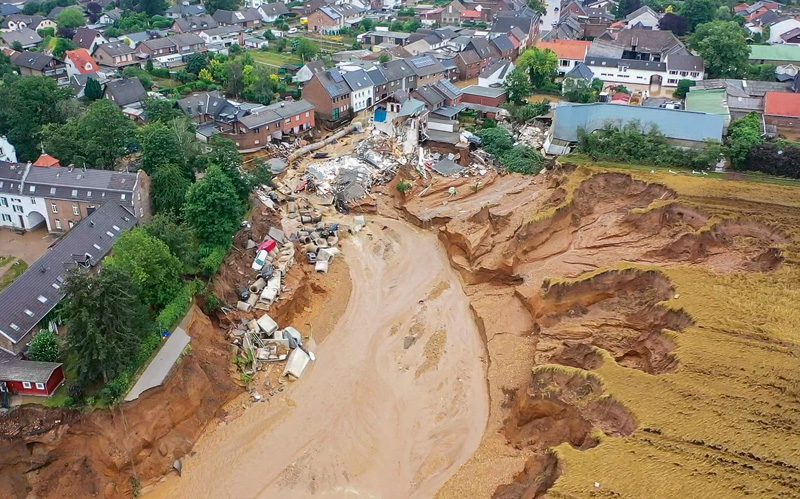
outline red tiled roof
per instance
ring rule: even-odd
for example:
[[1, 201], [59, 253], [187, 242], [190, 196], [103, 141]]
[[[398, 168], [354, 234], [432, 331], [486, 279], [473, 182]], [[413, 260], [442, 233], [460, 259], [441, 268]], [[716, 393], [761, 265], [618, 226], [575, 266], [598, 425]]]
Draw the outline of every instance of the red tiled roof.
[[610, 25], [610, 28], [624, 28], [627, 24], [625, 21], [621, 20], [615, 22]]
[[555, 40], [550, 42], [537, 42], [536, 47], [544, 49], [551, 49], [561, 59], [579, 60], [583, 61], [592, 42], [591, 41], [573, 40]]
[[776, 92], [766, 92], [765, 97], [765, 115], [794, 117], [800, 117], [800, 94], [785, 92]]
[[51, 167], [56, 167], [60, 166], [58, 159], [45, 153], [43, 153], [33, 164], [34, 166]]
[[472, 10], [465, 10], [460, 12], [460, 17], [471, 18], [481, 18], [482, 16], [480, 12]]
[[757, 10], [745, 18], [749, 21], [752, 21], [764, 14], [768, 12], [769, 12], [770, 9], [764, 8], [762, 7]]
[[72, 62], [80, 74], [88, 74], [97, 72], [99, 68], [96, 63], [87, 50], [83, 48], [66, 51], [66, 58]]
[[745, 10], [749, 8], [751, 6], [746, 3], [741, 3], [733, 7], [734, 12], [737, 13]]

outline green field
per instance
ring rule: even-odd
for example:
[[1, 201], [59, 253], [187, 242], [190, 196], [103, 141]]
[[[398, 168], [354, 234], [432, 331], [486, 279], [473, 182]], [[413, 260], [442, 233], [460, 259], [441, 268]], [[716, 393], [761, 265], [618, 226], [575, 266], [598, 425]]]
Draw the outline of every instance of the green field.
[[277, 53], [273, 51], [249, 50], [248, 53], [252, 56], [255, 61], [260, 63], [278, 67], [287, 63], [293, 63], [302, 64], [302, 59], [291, 53]]

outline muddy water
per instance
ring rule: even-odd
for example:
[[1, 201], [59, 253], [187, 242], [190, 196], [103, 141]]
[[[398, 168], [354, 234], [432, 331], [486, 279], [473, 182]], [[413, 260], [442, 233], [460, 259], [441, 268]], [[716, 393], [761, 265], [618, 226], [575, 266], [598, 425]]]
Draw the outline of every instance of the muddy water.
[[[317, 360], [302, 378], [268, 404], [255, 404], [236, 420], [209, 431], [195, 446], [195, 455], [184, 461], [182, 479], [173, 476], [149, 493], [148, 498], [225, 497], [377, 497], [386, 498], [431, 497], [477, 449], [489, 415], [481, 339], [469, 310], [468, 301], [442, 247], [433, 234], [396, 220], [371, 219], [367, 230], [343, 242], [343, 253], [349, 265], [353, 286], [350, 304], [332, 332], [316, 349]], [[414, 344], [405, 349], [407, 336], [415, 336]]]

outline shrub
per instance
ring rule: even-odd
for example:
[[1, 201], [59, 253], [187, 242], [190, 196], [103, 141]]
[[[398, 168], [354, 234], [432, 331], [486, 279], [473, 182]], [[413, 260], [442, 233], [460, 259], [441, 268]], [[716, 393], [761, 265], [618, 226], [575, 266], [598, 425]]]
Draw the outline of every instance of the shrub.
[[31, 360], [46, 362], [55, 362], [59, 360], [60, 356], [60, 342], [58, 336], [54, 333], [48, 330], [41, 330], [32, 340], [28, 348], [27, 355]]
[[512, 148], [504, 153], [500, 159], [502, 164], [508, 171], [523, 174], [537, 174], [541, 169], [544, 158], [536, 150], [531, 147], [522, 145]]
[[202, 282], [198, 280], [194, 280], [185, 284], [182, 289], [165, 307], [157, 316], [156, 322], [162, 331], [168, 330], [182, 319], [190, 305], [194, 296], [203, 286]]
[[202, 258], [199, 265], [201, 274], [208, 277], [215, 275], [221, 266], [227, 253], [227, 248], [222, 246], [213, 247], [212, 251]]
[[400, 180], [397, 185], [396, 188], [400, 193], [404, 195], [412, 189], [413, 185], [410, 181], [406, 180]]

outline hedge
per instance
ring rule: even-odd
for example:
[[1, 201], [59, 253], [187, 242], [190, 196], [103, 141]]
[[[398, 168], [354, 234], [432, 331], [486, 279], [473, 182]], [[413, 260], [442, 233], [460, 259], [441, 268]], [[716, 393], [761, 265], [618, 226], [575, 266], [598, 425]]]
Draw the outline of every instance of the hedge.
[[135, 357], [129, 366], [123, 371], [107, 383], [100, 391], [98, 395], [106, 404], [112, 404], [125, 394], [128, 390], [135, 374], [139, 368], [146, 364], [151, 357], [161, 344], [161, 339], [160, 335], [156, 330], [145, 335], [139, 346]]
[[227, 254], [228, 248], [221, 246], [216, 246], [209, 253], [201, 258], [199, 265], [202, 275], [209, 277], [215, 275], [221, 266]]
[[196, 279], [185, 284], [182, 289], [165, 307], [157, 316], [156, 322], [161, 330], [165, 331], [171, 328], [182, 319], [189, 307], [195, 294], [197, 294], [204, 286], [201, 280]]

